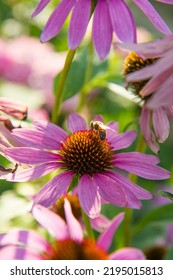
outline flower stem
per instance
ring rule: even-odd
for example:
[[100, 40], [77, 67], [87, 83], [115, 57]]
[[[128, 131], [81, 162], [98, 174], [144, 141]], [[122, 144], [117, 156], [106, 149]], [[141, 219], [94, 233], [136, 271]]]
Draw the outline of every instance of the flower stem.
[[52, 116], [51, 121], [56, 124], [58, 119], [59, 112], [62, 99], [62, 96], [63, 90], [68, 73], [74, 57], [76, 52], [76, 48], [75, 50], [69, 50], [67, 54], [63, 70], [62, 70], [58, 86], [58, 89], [56, 94], [54, 106], [52, 112]]
[[94, 234], [93, 230], [91, 226], [89, 217], [87, 216], [83, 210], [84, 209], [81, 209], [84, 223], [85, 225], [88, 236], [90, 238], [94, 240], [95, 240]]
[[[131, 228], [133, 216], [133, 209], [129, 208], [125, 208], [124, 211], [125, 215], [124, 220], [124, 244], [123, 244], [126, 248], [126, 246], [130, 246], [132, 235], [132, 228]], [[146, 148], [146, 144], [142, 135], [140, 134], [136, 148], [136, 152], [144, 152]], [[137, 182], [138, 176], [130, 173], [128, 177], [128, 179], [134, 183], [136, 183]]]

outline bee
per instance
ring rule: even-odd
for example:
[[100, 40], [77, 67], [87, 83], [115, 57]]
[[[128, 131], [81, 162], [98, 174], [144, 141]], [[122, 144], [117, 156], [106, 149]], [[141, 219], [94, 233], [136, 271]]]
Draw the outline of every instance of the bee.
[[106, 131], [107, 127], [109, 130], [109, 127], [105, 126], [102, 122], [98, 121], [91, 121], [90, 124], [91, 131], [92, 130], [99, 134], [99, 136], [101, 140], [105, 140], [106, 138]]

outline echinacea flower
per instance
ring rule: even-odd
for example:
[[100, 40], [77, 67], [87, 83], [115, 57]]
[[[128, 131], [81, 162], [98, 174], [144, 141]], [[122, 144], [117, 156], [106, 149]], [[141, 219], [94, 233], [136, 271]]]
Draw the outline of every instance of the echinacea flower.
[[123, 259], [140, 260], [145, 259], [143, 252], [139, 249], [127, 247], [109, 254], [108, 250], [112, 242], [115, 231], [123, 219], [124, 214], [122, 213], [118, 214], [111, 222], [110, 226], [101, 234], [96, 242], [89, 238], [84, 237], [81, 226], [72, 213], [70, 203], [65, 199], [64, 208], [66, 218], [66, 222], [58, 215], [40, 205], [35, 206], [33, 209], [33, 216], [39, 223], [43, 227], [54, 237], [54, 241], [49, 242], [35, 232], [33, 231], [27, 231], [21, 230], [13, 231], [9, 233], [0, 235], [0, 260], [11, 260], [15, 259], [22, 260], [32, 259], [45, 260], [104, 260], [108, 259], [117, 260]]
[[19, 172], [17, 171], [7, 177], [8, 181], [22, 182], [35, 179], [47, 174], [58, 169], [62, 172], [52, 178], [39, 192], [34, 198], [34, 205], [39, 204], [48, 207], [54, 204], [56, 200], [66, 192], [73, 179], [77, 179], [78, 194], [81, 206], [89, 217], [94, 218], [98, 216], [101, 208], [101, 198], [107, 202], [120, 207], [140, 208], [141, 204], [140, 199], [152, 199], [151, 193], [143, 189], [120, 174], [114, 171], [114, 167], [130, 172], [151, 180], [169, 179], [170, 175], [168, 171], [156, 165], [159, 161], [158, 157], [137, 152], [122, 152], [118, 153], [117, 150], [124, 149], [131, 145], [136, 137], [136, 131], [128, 131], [119, 135], [115, 130], [117, 126], [115, 123], [110, 123], [106, 130], [106, 138], [102, 139], [97, 131], [92, 130], [91, 128], [87, 129], [84, 119], [76, 113], [69, 114], [68, 127], [71, 132], [69, 135], [61, 128], [51, 123], [40, 121], [34, 122], [35, 129], [19, 128], [21, 129], [14, 129], [12, 134], [19, 142], [24, 143], [24, 147], [6, 148], [4, 154], [18, 163], [28, 165], [31, 167]]
[[[109, 52], [112, 40], [113, 31], [122, 42], [136, 42], [136, 28], [134, 19], [132, 14], [125, 1], [121, 0], [61, 0], [49, 18], [45, 26], [41, 35], [41, 42], [44, 42], [52, 38], [57, 34], [58, 34], [70, 12], [72, 11], [69, 28], [68, 40], [69, 48], [74, 49], [78, 47], [86, 31], [90, 18], [93, 12], [93, 25], [92, 36], [94, 45], [100, 59], [104, 59]], [[142, 11], [159, 31], [165, 34], [171, 34], [170, 30], [166, 24], [153, 7], [148, 0], [132, 0]], [[32, 16], [34, 17], [44, 9], [51, 0], [40, 0]]]
[[[147, 43], [135, 45], [129, 45], [123, 46], [128, 49], [136, 51], [137, 53], [133, 52], [129, 54], [125, 60], [124, 67], [124, 73], [126, 80], [128, 86], [132, 87], [134, 93], [140, 97], [143, 102], [143, 106], [140, 121], [141, 130], [146, 142], [152, 151], [153, 150], [156, 154], [159, 150], [159, 144], [156, 142], [163, 143], [167, 138], [170, 131], [170, 126], [168, 118], [169, 117], [173, 119], [173, 93], [172, 95], [173, 79], [172, 75], [173, 67], [173, 59], [172, 61], [173, 53], [173, 36], [171, 35], [162, 39]], [[152, 120], [152, 127], [151, 124], [151, 118]]]

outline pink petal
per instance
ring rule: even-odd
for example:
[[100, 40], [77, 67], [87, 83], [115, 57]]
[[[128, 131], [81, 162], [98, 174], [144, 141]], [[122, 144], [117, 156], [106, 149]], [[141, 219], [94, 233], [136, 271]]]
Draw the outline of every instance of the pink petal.
[[69, 130], [73, 133], [80, 131], [86, 130], [87, 129], [86, 127], [86, 123], [84, 119], [78, 114], [74, 112], [70, 114], [68, 118], [68, 126]]
[[36, 250], [41, 252], [46, 251], [50, 248], [48, 242], [35, 232], [30, 230], [29, 231], [23, 230], [14, 230], [6, 234], [1, 238], [0, 242], [0, 246], [15, 245], [24, 245], [28, 247], [29, 248], [33, 248]]
[[86, 213], [90, 218], [94, 218], [98, 216], [100, 212], [101, 206], [100, 196], [99, 195], [98, 188], [95, 184], [93, 179], [88, 175], [83, 175], [80, 180], [80, 181], [78, 185], [78, 194], [81, 205], [81, 206]]
[[33, 165], [35, 164], [39, 164], [52, 161], [58, 161], [60, 158], [60, 156], [56, 154], [50, 152], [38, 150], [38, 149], [23, 147], [18, 147], [16, 148], [7, 148], [6, 151], [6, 155], [10, 157], [16, 161], [21, 163], [29, 165], [29, 164]]
[[154, 130], [159, 143], [163, 143], [167, 138], [169, 136], [170, 128], [169, 121], [165, 111], [164, 108], [160, 108], [155, 110], [154, 110], [152, 115], [153, 123]]
[[173, 4], [173, 0], [158, 0], [156, 1], [161, 2], [169, 4]]
[[112, 242], [113, 238], [114, 235], [119, 225], [122, 221], [124, 218], [124, 213], [119, 213], [111, 222], [110, 226], [100, 235], [97, 241], [97, 245], [103, 249], [103, 250], [107, 251], [109, 248]]
[[129, 147], [134, 141], [137, 135], [136, 131], [129, 131], [122, 133], [118, 135], [113, 139], [112, 140], [110, 143], [114, 150], [118, 150]]
[[69, 47], [70, 49], [74, 49], [77, 48], [81, 41], [84, 35], [89, 21], [91, 8], [91, 1], [85, 0], [77, 0], [72, 13], [70, 22], [69, 31]]
[[64, 209], [66, 220], [68, 232], [70, 237], [74, 240], [81, 242], [83, 239], [83, 232], [80, 223], [77, 221], [72, 212], [71, 206], [68, 200], [66, 198], [64, 201]]
[[104, 59], [109, 52], [112, 40], [112, 28], [109, 11], [107, 1], [103, 0], [98, 0], [95, 10], [94, 14], [93, 23], [93, 28], [92, 32], [93, 42], [97, 53], [100, 59]]
[[95, 230], [100, 232], [104, 230], [110, 225], [111, 221], [107, 218], [104, 216], [100, 214], [99, 216], [93, 219], [90, 219], [91, 225], [94, 230], [95, 228]]
[[109, 255], [109, 259], [114, 260], [144, 260], [145, 258], [145, 256], [141, 250], [134, 248], [129, 247], [127, 248], [120, 249], [116, 251]]
[[7, 178], [8, 181], [20, 182], [24, 182], [35, 179], [39, 178], [61, 167], [61, 163], [55, 162], [48, 162], [50, 163], [41, 164], [41, 165], [26, 169], [26, 170], [21, 171], [13, 173], [10, 173]]
[[126, 163], [139, 162], [144, 163], [142, 162], [153, 164], [158, 164], [160, 161], [159, 157], [158, 157], [154, 155], [145, 154], [138, 152], [123, 152], [125, 153], [116, 154], [115, 157], [115, 161], [114, 159], [113, 163], [116, 163], [116, 161], [121, 162], [125, 161]]
[[64, 220], [59, 216], [52, 211], [40, 205], [35, 205], [32, 209], [32, 214], [33, 216], [41, 226], [45, 228], [46, 230], [56, 238], [62, 240], [69, 237], [69, 236], [66, 224]]
[[110, 0], [109, 3], [109, 10], [112, 23], [113, 29], [118, 38], [123, 42], [128, 43], [136, 42], [136, 27], [134, 19], [132, 14], [126, 3], [122, 0]]
[[102, 198], [106, 201], [120, 207], [126, 206], [127, 203], [126, 196], [122, 187], [121, 184], [119, 184], [113, 180], [109, 177], [109, 174], [95, 174], [93, 179], [95, 183], [99, 188], [99, 192]]
[[76, 0], [62, 0], [57, 6], [49, 18], [43, 30], [40, 38], [41, 42], [43, 42], [47, 41], [55, 36], [61, 29], [69, 13], [75, 4], [76, 2]]
[[155, 136], [153, 132], [150, 127], [150, 110], [147, 109], [145, 105], [142, 110], [141, 116], [140, 119], [140, 125], [141, 131], [145, 140], [147, 144], [153, 152], [158, 153], [159, 149], [159, 146], [155, 139]]
[[35, 253], [30, 251], [25, 248], [14, 246], [5, 246], [0, 249], [0, 260], [41, 260], [43, 259], [42, 255], [38, 254]]
[[45, 185], [34, 198], [34, 205], [38, 204], [48, 207], [54, 204], [59, 197], [66, 191], [69, 186], [73, 176], [73, 174], [74, 173], [66, 171], [68, 172], [64, 172], [56, 176]]
[[40, 13], [48, 4], [51, 0], [40, 0], [40, 1], [37, 6], [35, 10], [32, 15], [32, 17], [33, 17]]
[[158, 30], [164, 34], [168, 35], [172, 33], [170, 29], [168, 27], [164, 21], [157, 12], [151, 4], [146, 0], [133, 0], [133, 1], [143, 12], [153, 24]]

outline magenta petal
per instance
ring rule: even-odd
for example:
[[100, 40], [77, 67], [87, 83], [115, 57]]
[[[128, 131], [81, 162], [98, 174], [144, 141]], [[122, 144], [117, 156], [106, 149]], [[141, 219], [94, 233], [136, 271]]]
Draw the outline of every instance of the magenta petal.
[[124, 217], [124, 213], [119, 213], [111, 222], [110, 226], [100, 235], [97, 241], [97, 245], [103, 249], [103, 250], [107, 251], [109, 248], [112, 242], [113, 237], [119, 225], [122, 221]]
[[73, 173], [71, 172], [64, 172], [56, 176], [45, 185], [34, 198], [34, 205], [38, 204], [48, 207], [54, 204], [59, 197], [66, 191], [69, 186], [72, 179]]
[[14, 246], [5, 246], [0, 249], [0, 260], [42, 260], [45, 258], [40, 254], [38, 254], [31, 251], [25, 248]]
[[69, 235], [70, 238], [79, 242], [81, 242], [83, 239], [83, 232], [80, 224], [74, 216], [72, 212], [71, 206], [68, 200], [66, 198], [64, 201], [64, 210], [66, 219], [67, 227]]
[[154, 164], [158, 164], [160, 161], [159, 157], [158, 157], [154, 155], [145, 154], [138, 152], [123, 152], [125, 153], [116, 154], [115, 156], [115, 160], [112, 162], [116, 164], [116, 161], [120, 162], [124, 162], [123, 161], [127, 163], [137, 162]]
[[113, 29], [118, 38], [123, 42], [128, 43], [136, 42], [136, 27], [134, 19], [132, 14], [126, 3], [122, 0], [110, 0], [109, 3], [109, 10], [112, 23]]
[[168, 118], [166, 113], [164, 109], [163, 108], [159, 108], [159, 109], [154, 110], [152, 115], [153, 123], [154, 130], [159, 143], [163, 143], [167, 138], [169, 135], [170, 127]]
[[91, 224], [92, 228], [99, 232], [101, 231], [102, 232], [104, 230], [109, 226], [111, 222], [108, 218], [103, 215], [100, 214], [99, 216], [93, 219], [90, 219]]
[[168, 27], [164, 21], [157, 12], [151, 4], [146, 0], [133, 0], [133, 1], [143, 12], [153, 24], [158, 30], [164, 34], [168, 35], [172, 33], [170, 29]]
[[34, 148], [22, 147], [18, 147], [16, 148], [7, 148], [6, 151], [6, 155], [10, 157], [16, 161], [21, 163], [29, 165], [30, 164], [39, 164], [52, 161], [58, 161], [60, 157], [59, 155], [49, 152], [45, 151], [42, 151]]
[[173, 4], [173, 0], [158, 0], [156, 1], [161, 2], [169, 4]]
[[68, 230], [67, 232], [67, 227], [65, 222], [60, 216], [56, 214], [52, 211], [40, 205], [35, 205], [32, 210], [33, 217], [37, 220], [37, 222], [56, 238], [61, 240], [69, 237]]
[[55, 162], [48, 162], [50, 163], [41, 164], [41, 165], [26, 169], [26, 170], [21, 171], [13, 173], [10, 173], [7, 178], [8, 181], [20, 182], [24, 182], [36, 179], [41, 177], [61, 167], [61, 163]]
[[34, 17], [42, 11], [48, 4], [51, 0], [40, 0], [40, 1], [37, 6], [35, 10], [32, 15], [32, 17]]
[[135, 248], [127, 247], [129, 248], [124, 248], [116, 251], [109, 255], [109, 259], [114, 260], [144, 260], [145, 258], [145, 256], [141, 250]]
[[47, 41], [55, 36], [61, 29], [69, 13], [75, 4], [76, 2], [76, 0], [62, 0], [57, 6], [51, 15], [47, 22], [45, 27], [44, 28], [40, 38], [41, 42], [43, 42]]
[[126, 196], [122, 187], [121, 184], [118, 183], [113, 180], [109, 177], [109, 174], [99, 174], [99, 173], [94, 175], [94, 182], [98, 185], [99, 189], [99, 192], [101, 196], [104, 200], [120, 207], [126, 206], [127, 205], [127, 201]]
[[0, 246], [15, 245], [20, 245], [18, 244], [24, 245], [30, 248], [34, 248], [36, 250], [41, 252], [46, 251], [50, 248], [50, 244], [49, 246], [48, 242], [35, 232], [30, 230], [31, 231], [21, 230], [14, 230], [6, 234], [1, 238], [0, 239]]
[[107, 1], [103, 0], [98, 0], [95, 10], [94, 14], [93, 23], [93, 29], [92, 33], [93, 41], [96, 51], [100, 59], [104, 59], [109, 52], [112, 40], [112, 28], [109, 11]]
[[82, 39], [84, 35], [89, 21], [91, 8], [91, 1], [85, 0], [77, 0], [72, 13], [70, 22], [69, 31], [69, 47], [70, 49], [74, 49], [77, 48]]
[[80, 131], [86, 130], [87, 129], [86, 127], [86, 123], [84, 119], [78, 114], [74, 112], [70, 114], [68, 118], [68, 126], [69, 130], [73, 133]]
[[150, 110], [147, 109], [146, 106], [143, 106], [143, 107], [140, 119], [140, 127], [144, 138], [147, 144], [153, 152], [158, 153], [159, 149], [159, 146], [155, 139], [155, 136], [153, 132], [150, 127]]
[[111, 138], [111, 142], [110, 143], [114, 150], [118, 150], [129, 147], [134, 141], [137, 135], [136, 131], [128, 131], [117, 135], [116, 137], [116, 134], [114, 139], [112, 139], [113, 137]]
[[88, 175], [83, 175], [80, 180], [79, 184], [78, 185], [78, 194], [81, 205], [83, 209], [90, 218], [94, 218], [98, 216], [100, 212], [101, 206], [100, 196], [98, 190], [98, 188], [93, 179]]

